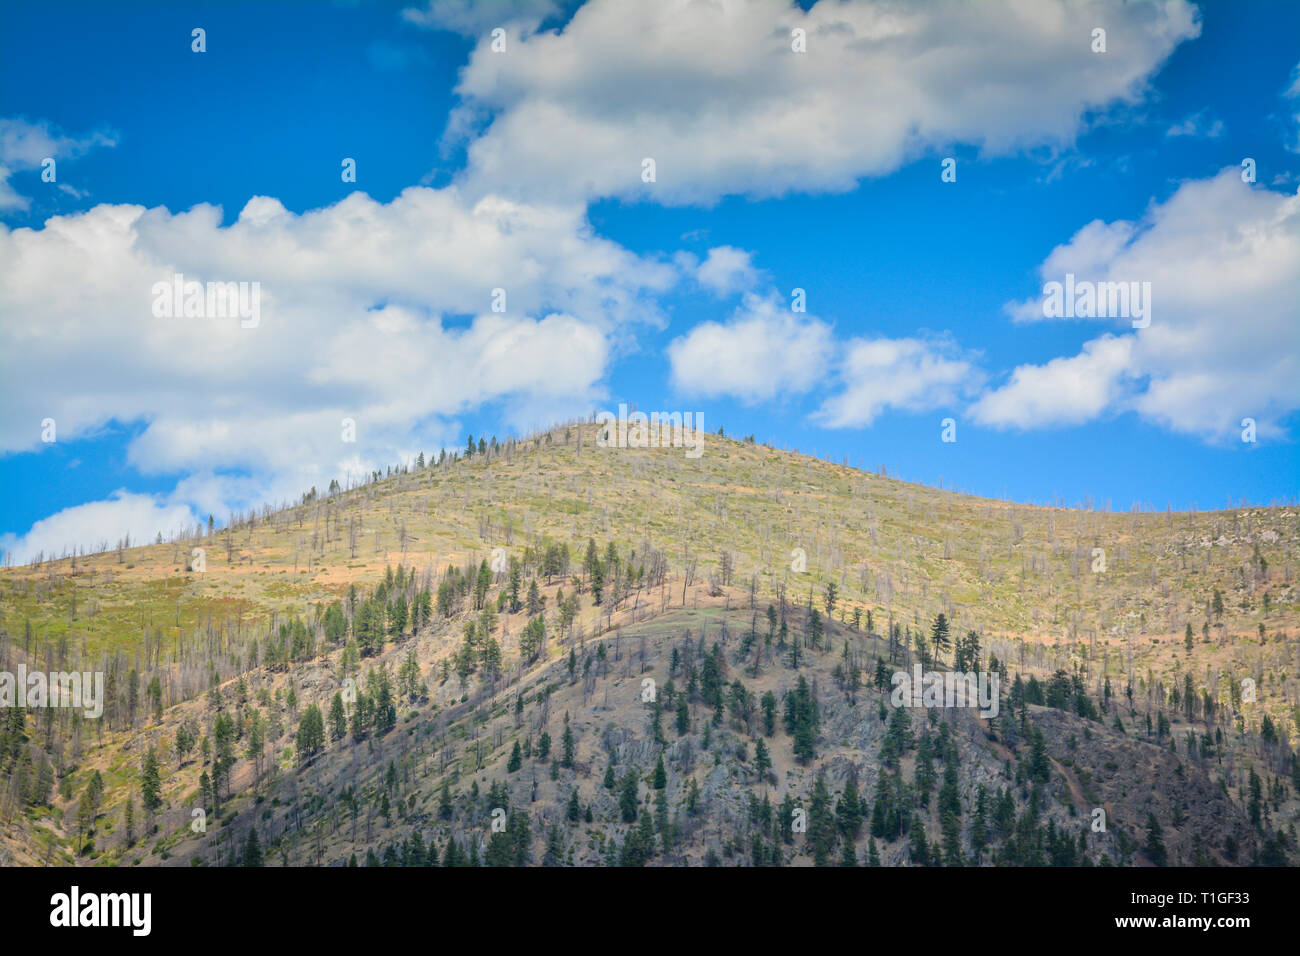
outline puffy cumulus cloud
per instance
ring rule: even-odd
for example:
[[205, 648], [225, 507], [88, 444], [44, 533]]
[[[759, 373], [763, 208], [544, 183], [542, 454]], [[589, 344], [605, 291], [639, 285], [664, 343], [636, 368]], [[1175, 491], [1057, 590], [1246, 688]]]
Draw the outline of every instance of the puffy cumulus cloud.
[[[1024, 428], [1089, 420], [1108, 411], [1131, 409], [1150, 422], [1211, 440], [1239, 435], [1241, 418], [1255, 418], [1261, 436], [1279, 433], [1281, 420], [1300, 405], [1300, 324], [1296, 320], [1296, 303], [1300, 301], [1300, 197], [1242, 183], [1239, 168], [1231, 167], [1212, 178], [1184, 183], [1166, 202], [1154, 204], [1140, 223], [1091, 223], [1048, 256], [1040, 271], [1045, 281], [1060, 281], [1072, 271], [1078, 280], [1151, 283], [1149, 326], [1133, 330], [1130, 318], [1106, 320], [1129, 330], [1120, 336], [1106, 335], [1087, 344], [1078, 356], [1015, 369], [1009, 382], [976, 402], [974, 416], [987, 424]], [[1018, 317], [1042, 316], [1039, 300], [1009, 305], [1008, 310]]]
[[846, 343], [837, 373], [843, 384], [842, 390], [825, 401], [812, 418], [823, 425], [834, 428], [868, 426], [888, 407], [915, 412], [952, 404], [981, 383], [982, 373], [947, 339], [904, 338], [900, 339], [876, 339], [854, 338]]
[[556, 0], [430, 0], [424, 6], [407, 8], [402, 11], [402, 17], [407, 21], [425, 28], [450, 31], [469, 36], [480, 35], [508, 22], [535, 28], [542, 21], [560, 14], [562, 7]]
[[1054, 359], [1043, 365], [1023, 365], [1015, 369], [1006, 385], [984, 396], [972, 406], [971, 413], [978, 423], [1026, 428], [1048, 425], [1073, 425], [1091, 420], [1110, 408], [1121, 395], [1121, 386], [1131, 364], [1133, 338], [1107, 335], [1087, 343], [1079, 355]]
[[4, 552], [6, 561], [15, 564], [29, 562], [40, 552], [49, 557], [71, 552], [77, 548], [98, 549], [105, 546], [112, 547], [128, 533], [133, 543], [149, 543], [160, 533], [167, 537], [184, 528], [192, 528], [200, 519], [188, 506], [159, 499], [152, 496], [119, 490], [107, 499], [67, 508], [34, 523], [24, 535], [0, 534], [0, 549]]
[[836, 340], [831, 325], [819, 318], [792, 313], [787, 304], [774, 294], [763, 297], [747, 293], [741, 306], [726, 322], [706, 321], [670, 343], [667, 349], [674, 386], [690, 394], [711, 397], [732, 397], [749, 404], [830, 388], [836, 389], [811, 416], [815, 423], [830, 428], [868, 426], [887, 408], [918, 411], [955, 403], [979, 388], [984, 375], [948, 337]]
[[[580, 208], [539, 208], [489, 198], [470, 204], [457, 191], [411, 188], [386, 205], [358, 193], [328, 208], [295, 216], [274, 199], [254, 198], [229, 227], [211, 205], [179, 213], [126, 205], [101, 205], [75, 215], [50, 218], [41, 229], [0, 229], [0, 388], [6, 412], [0, 424], [0, 451], [39, 448], [41, 419], [55, 418], [59, 440], [74, 439], [111, 421], [147, 423], [128, 448], [129, 462], [144, 472], [206, 476], [187, 499], [214, 513], [285, 498], [458, 440], [457, 414], [492, 403], [505, 423], [519, 428], [546, 423], [534, 416], [582, 414], [603, 394], [601, 383], [620, 329], [662, 322], [656, 298], [679, 278], [673, 265], [642, 258], [593, 235]], [[260, 282], [260, 322], [243, 328], [239, 318], [155, 316], [155, 283], [169, 281], [178, 272], [189, 282]], [[355, 421], [356, 442], [342, 442], [342, 419]], [[506, 312], [493, 312], [493, 289], [504, 289]], [[227, 476], [252, 473], [251, 483]]]
[[772, 399], [780, 394], [807, 392], [824, 377], [832, 346], [831, 326], [815, 318], [792, 314], [788, 305], [773, 297], [762, 297], [747, 294], [741, 307], [725, 322], [705, 321], [670, 343], [667, 349], [674, 386], [691, 394], [711, 397], [730, 396], [749, 403]]
[[[18, 117], [0, 117], [0, 211], [11, 209], [25, 210], [30, 206], [30, 200], [16, 192], [9, 181], [14, 173], [41, 168], [45, 159], [49, 158], [59, 161], [75, 159], [95, 147], [111, 147], [116, 145], [116, 134], [99, 131], [80, 137], [66, 136], [44, 121], [34, 123]], [[75, 195], [85, 195], [60, 183], [60, 188]]]
[[508, 314], [536, 314], [555, 309], [601, 322], [660, 321], [654, 294], [668, 288], [677, 278], [672, 266], [641, 259], [615, 243], [594, 235], [582, 205], [537, 205], [489, 197], [472, 200], [458, 190], [411, 187], [385, 205], [357, 191], [332, 206], [298, 215], [291, 214], [274, 198], [254, 197], [228, 229], [220, 228], [221, 210], [206, 204], [176, 215], [160, 208], [143, 211], [137, 229], [144, 251], [159, 261], [191, 259], [232, 276], [261, 279], [264, 288], [288, 288], [298, 297], [322, 294], [331, 300], [342, 294], [355, 303], [395, 302], [446, 313], [466, 315], [490, 309], [493, 289], [505, 289]]
[[724, 297], [752, 289], [760, 277], [760, 272], [752, 265], [752, 254], [745, 250], [730, 246], [721, 246], [709, 249], [703, 261], [690, 252], [678, 252], [674, 260], [684, 274], [693, 278], [702, 287], [718, 297]]
[[699, 283], [719, 295], [726, 295], [751, 287], [757, 279], [757, 272], [753, 266], [750, 252], [730, 246], [723, 246], [709, 250], [706, 258], [695, 273]]
[[[1054, 248], [1038, 269], [1045, 283], [1054, 282], [1064, 285], [1067, 274], [1074, 274], [1077, 280], [1090, 282], [1131, 281], [1134, 277], [1109, 276], [1106, 270], [1137, 232], [1137, 225], [1129, 221], [1104, 222], [1095, 219], [1080, 229], [1069, 242]], [[1007, 303], [1003, 310], [1017, 322], [1046, 321], [1048, 317], [1045, 307], [1048, 297], [1045, 291], [1042, 297]], [[1056, 316], [1057, 320], [1066, 316]], [[1123, 320], [1126, 325], [1131, 320]]]
[[[792, 191], [843, 191], [863, 177], [885, 175], [912, 159], [960, 142], [994, 156], [1029, 147], [1068, 148], [1094, 112], [1141, 100], [1149, 80], [1175, 47], [1200, 33], [1197, 9], [1185, 0], [1156, 0], [1118, 5], [1100, 0], [1001, 0], [904, 4], [884, 0], [847, 4], [822, 0], [805, 12], [787, 0], [669, 0], [648, 4], [593, 0], [577, 10], [563, 29], [533, 33], [512, 27], [507, 55], [496, 54], [481, 40], [458, 82], [463, 104], [448, 126], [448, 135], [469, 139], [466, 181], [475, 192], [497, 191], [530, 196], [646, 198], [668, 204], [709, 203], [725, 195], [777, 196]], [[1108, 31], [1107, 53], [1092, 53], [1091, 34], [1100, 25]], [[656, 183], [642, 183], [642, 160], [656, 160]], [[792, 52], [792, 30], [806, 35], [806, 53]]]

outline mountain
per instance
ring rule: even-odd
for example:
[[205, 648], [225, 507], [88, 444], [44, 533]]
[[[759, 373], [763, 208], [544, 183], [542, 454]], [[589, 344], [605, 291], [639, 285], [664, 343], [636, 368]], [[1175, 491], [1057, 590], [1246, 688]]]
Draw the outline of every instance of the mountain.
[[[0, 715], [0, 861], [13, 864], [158, 865], [425, 863], [431, 846], [441, 862], [661, 865], [921, 864], [1245, 864], [1295, 861], [1297, 798], [1296, 512], [1290, 506], [1165, 514], [1024, 505], [954, 493], [717, 434], [707, 436], [697, 458], [667, 439], [642, 448], [608, 447], [597, 424], [573, 422], [426, 466], [414, 464], [176, 535], [0, 571], [0, 671], [102, 675], [102, 716], [87, 707], [6, 708]], [[897, 706], [896, 683], [920, 672], [963, 672], [997, 681], [995, 717], [964, 706]]]

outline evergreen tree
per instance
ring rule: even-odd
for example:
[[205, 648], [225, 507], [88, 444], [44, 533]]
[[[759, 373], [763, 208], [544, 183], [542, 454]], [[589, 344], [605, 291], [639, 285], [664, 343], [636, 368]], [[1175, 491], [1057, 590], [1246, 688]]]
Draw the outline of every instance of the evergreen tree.
[[941, 612], [937, 616], [931, 631], [931, 643], [934, 647], [936, 662], [943, 650], [947, 649], [951, 643], [949, 631], [949, 624], [945, 614]]
[[759, 774], [760, 778], [766, 777], [767, 772], [771, 769], [772, 763], [769, 751], [761, 737], [757, 742], [755, 752], [755, 767]]
[[684, 736], [690, 731], [690, 718], [688, 705], [685, 693], [677, 696], [675, 707], [675, 718], [676, 730], [679, 736]]
[[628, 823], [636, 822], [639, 803], [639, 791], [638, 780], [634, 772], [630, 772], [624, 777], [620, 799], [620, 809], [623, 822]]
[[910, 849], [911, 861], [917, 866], [928, 866], [930, 862], [930, 851], [924, 828], [923, 822], [920, 816], [914, 813], [911, 820], [910, 829], [911, 834]]
[[830, 861], [830, 853], [833, 848], [835, 839], [835, 824], [831, 809], [830, 795], [826, 784], [824, 772], [819, 772], [814, 784], [808, 817], [808, 841], [811, 846], [815, 866], [828, 866]]
[[1030, 779], [1038, 782], [1045, 783], [1050, 779], [1050, 761], [1046, 751], [1045, 739], [1042, 732], [1035, 726], [1032, 732], [1032, 744], [1029, 773]]
[[562, 738], [562, 765], [566, 768], [572, 768], [574, 763], [575, 751], [575, 743], [574, 738], [567, 713], [566, 712], [564, 730]]
[[810, 688], [805, 678], [801, 674], [794, 690], [787, 694], [785, 704], [785, 731], [794, 738], [793, 749], [795, 756], [802, 762], [806, 763], [815, 757], [815, 743], [820, 725], [820, 715], [818, 706], [812, 698]]
[[890, 715], [889, 722], [881, 749], [881, 761], [888, 767], [896, 767], [902, 756], [911, 748], [913, 740], [910, 713], [906, 707], [896, 707]]
[[816, 649], [821, 646], [824, 628], [820, 613], [814, 608], [809, 610], [808, 621], [808, 641], [811, 648]]
[[263, 856], [257, 834], [256, 827], [250, 827], [243, 849], [242, 865], [246, 867], [263, 867]]
[[856, 840], [861, 829], [863, 814], [863, 804], [859, 792], [856, 773], [851, 771], [836, 807], [836, 821], [838, 829], [851, 845]]
[[304, 762], [319, 751], [324, 745], [325, 736], [324, 723], [320, 710], [316, 705], [312, 703], [302, 714], [296, 738], [296, 748], [300, 762]]
[[512, 559], [510, 565], [507, 592], [509, 596], [509, 606], [511, 613], [517, 613], [522, 607], [519, 597], [522, 581], [522, 574], [521, 569], [517, 561]]
[[331, 702], [329, 717], [331, 739], [335, 741], [341, 740], [347, 733], [347, 719], [342, 694], [337, 691]]
[[1163, 840], [1163, 831], [1153, 812], [1149, 812], [1146, 825], [1147, 831], [1147, 838], [1144, 850], [1147, 856], [1156, 867], [1164, 867], [1167, 862], [1167, 852]]
[[762, 697], [760, 703], [762, 714], [763, 735], [769, 737], [774, 735], [776, 727], [777, 699], [774, 693], [769, 690]]
[[161, 787], [159, 763], [154, 747], [150, 747], [146, 752], [143, 763], [141, 782], [141, 803], [145, 810], [151, 813], [157, 810], [161, 805]]

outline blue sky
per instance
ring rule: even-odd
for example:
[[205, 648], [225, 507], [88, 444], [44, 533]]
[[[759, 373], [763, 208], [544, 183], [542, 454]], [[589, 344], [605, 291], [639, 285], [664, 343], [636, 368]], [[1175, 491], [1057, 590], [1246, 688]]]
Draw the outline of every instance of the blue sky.
[[[996, 498], [1206, 508], [1295, 497], [1300, 396], [1300, 5], [1065, 3], [1032, 23], [1003, 3], [915, 5], [900, 20], [877, 4], [728, 3], [723, 10], [670, 4], [268, 3], [0, 4], [0, 480], [0, 545], [16, 556], [166, 531], [193, 517], [283, 499], [409, 455], [630, 402], [644, 409], [702, 411], [705, 426]], [[1033, 320], [1046, 283], [1070, 271], [1085, 279], [1152, 282], [1150, 328], [1119, 319]], [[160, 319], [149, 310], [152, 282], [179, 272], [199, 281], [258, 281], [265, 297], [255, 329], [221, 318]], [[340, 443], [338, 421], [355, 419], [358, 441]], [[806, 290], [807, 312], [790, 311], [792, 289]], [[498, 286], [509, 296], [504, 314], [487, 305]], [[940, 441], [942, 419], [956, 421], [957, 442]], [[641, 180], [643, 157], [656, 158], [656, 181]], [[356, 160], [357, 182], [339, 176], [344, 157]], [[1257, 441], [1241, 441], [1244, 417], [1256, 420]], [[955, 183], [939, 176], [947, 157], [957, 160]], [[55, 420], [57, 441], [41, 441], [44, 419]], [[42, 180], [44, 158], [56, 160], [55, 182]], [[192, 51], [193, 28], [205, 30], [205, 51]]]

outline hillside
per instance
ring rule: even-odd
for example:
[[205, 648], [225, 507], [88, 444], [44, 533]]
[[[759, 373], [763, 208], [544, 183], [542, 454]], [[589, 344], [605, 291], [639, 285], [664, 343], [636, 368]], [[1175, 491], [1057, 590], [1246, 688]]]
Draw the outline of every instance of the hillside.
[[[897, 863], [1160, 863], [1149, 823], [1157, 822], [1169, 863], [1294, 861], [1298, 732], [1295, 566], [1300, 528], [1293, 507], [1159, 514], [1034, 507], [960, 495], [713, 434], [698, 459], [677, 448], [600, 448], [594, 425], [575, 423], [431, 467], [414, 467], [145, 546], [119, 548], [0, 571], [0, 670], [103, 671], [109, 693], [102, 719], [63, 709], [4, 715], [0, 852], [16, 863], [219, 865], [244, 861], [251, 832], [269, 862], [325, 864], [423, 858], [413, 843], [490, 854], [494, 862], [806, 863], [845, 856]], [[935, 666], [1001, 671], [1001, 713], [988, 722], [958, 708], [893, 708], [889, 678], [927, 655], [939, 613], [953, 638]], [[150, 751], [157, 760], [158, 806], [148, 813], [145, 770]], [[493, 809], [514, 820], [493, 844]], [[1106, 812], [1106, 831], [1090, 828], [1098, 807]]]

